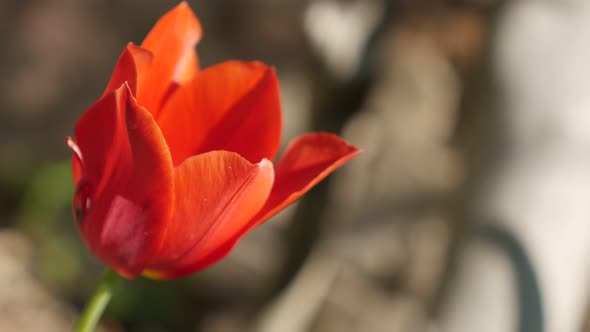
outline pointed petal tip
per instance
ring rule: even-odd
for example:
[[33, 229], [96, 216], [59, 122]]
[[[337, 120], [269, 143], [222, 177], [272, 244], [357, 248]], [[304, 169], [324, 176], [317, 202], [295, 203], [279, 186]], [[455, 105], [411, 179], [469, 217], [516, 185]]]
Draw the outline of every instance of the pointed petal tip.
[[186, 20], [190, 23], [192, 27], [198, 29], [202, 34], [202, 29], [199, 21], [195, 13], [190, 5], [187, 1], [182, 1], [163, 16], [165, 17], [169, 15], [179, 15], [175, 18]]
[[66, 138], [66, 143], [72, 151], [72, 178], [74, 186], [76, 187], [84, 175], [84, 165], [80, 149], [73, 139], [69, 135]]
[[[314, 154], [317, 158], [323, 155], [328, 158], [337, 156], [341, 158], [343, 157], [352, 158], [362, 153], [362, 150], [351, 144], [341, 137], [333, 133], [325, 132], [314, 132], [305, 134], [294, 139], [290, 142], [286, 149], [288, 151], [296, 147], [299, 149], [311, 151], [316, 150]], [[286, 152], [285, 155], [289, 155]]]
[[66, 143], [68, 146], [78, 158], [81, 162], [82, 160], [82, 155], [80, 150], [78, 146], [74, 140], [69, 136], [67, 136], [66, 139]]
[[183, 1], [175, 7], [172, 11], [177, 12], [181, 15], [182, 19], [185, 19], [190, 22], [191, 26], [195, 31], [199, 31], [198, 39], [202, 38], [202, 27], [195, 13], [187, 1]]
[[123, 82], [127, 81], [131, 89], [132, 94], [135, 95], [137, 91], [143, 83], [142, 80], [146, 73], [152, 61], [153, 55], [150, 51], [144, 48], [137, 46], [132, 43], [128, 43], [122, 52], [116, 64], [110, 79], [103, 93], [103, 96], [119, 88]]
[[360, 150], [335, 134], [323, 132], [307, 133], [291, 141], [275, 167], [276, 178], [272, 193], [262, 210], [250, 225], [249, 229], [266, 220], [298, 199], [327, 176], [361, 153]]
[[66, 136], [65, 140], [67, 145], [73, 150], [76, 148], [77, 148], [77, 146], [76, 144], [71, 137], [72, 136]]
[[152, 52], [153, 58], [150, 74], [145, 80], [143, 89], [138, 91], [138, 101], [156, 117], [169, 95], [170, 89], [175, 89], [175, 84], [184, 83], [194, 77], [199, 69], [199, 61], [194, 48], [201, 38], [203, 33], [201, 24], [187, 2], [182, 2], [161, 17], [146, 36], [140, 46]]
[[190, 9], [192, 12], [192, 10], [189, 4], [186, 0], [184, 0], [180, 2], [176, 7], [177, 8], [182, 8], [183, 10]]

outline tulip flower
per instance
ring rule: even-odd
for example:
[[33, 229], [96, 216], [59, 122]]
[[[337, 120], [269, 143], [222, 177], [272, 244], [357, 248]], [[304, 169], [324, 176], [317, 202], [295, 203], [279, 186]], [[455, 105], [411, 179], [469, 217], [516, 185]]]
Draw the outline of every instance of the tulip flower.
[[127, 278], [134, 278], [140, 275], [158, 279], [178, 278], [202, 270], [226, 256], [243, 236], [299, 198], [322, 179], [358, 154], [359, 150], [335, 135], [327, 133], [310, 133], [295, 139], [286, 148], [277, 162], [273, 163], [280, 147], [282, 122], [278, 80], [274, 69], [259, 62], [226, 61], [201, 70], [195, 48], [202, 35], [201, 26], [189, 6], [183, 2], [160, 19], [139, 47], [129, 43], [121, 54], [103, 95], [81, 116], [75, 127], [75, 137], [67, 141], [73, 151], [74, 211], [80, 234], [92, 252], [119, 274]]

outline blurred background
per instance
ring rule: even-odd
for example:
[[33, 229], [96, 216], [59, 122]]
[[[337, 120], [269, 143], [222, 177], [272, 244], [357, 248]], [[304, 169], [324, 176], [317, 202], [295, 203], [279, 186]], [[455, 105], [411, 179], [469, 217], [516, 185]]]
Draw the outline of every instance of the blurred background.
[[[204, 67], [227, 59], [260, 60], [277, 67], [284, 107], [284, 143], [303, 132], [322, 130], [338, 133], [365, 152], [308, 194], [305, 198], [247, 236], [226, 260], [194, 276], [166, 283], [140, 279], [121, 283], [101, 323], [100, 331], [306, 332], [438, 332], [545, 332], [588, 331], [590, 259], [590, 3], [585, 0], [454, 0], [197, 0], [189, 2], [201, 21], [205, 34], [197, 49]], [[70, 207], [72, 190], [68, 149], [64, 141], [82, 112], [102, 93], [121, 50], [129, 40], [139, 44], [157, 19], [178, 1], [148, 0], [55, 0], [33, 1], [0, 0], [0, 234], [0, 331], [69, 331], [105, 269], [88, 251], [77, 234]]]

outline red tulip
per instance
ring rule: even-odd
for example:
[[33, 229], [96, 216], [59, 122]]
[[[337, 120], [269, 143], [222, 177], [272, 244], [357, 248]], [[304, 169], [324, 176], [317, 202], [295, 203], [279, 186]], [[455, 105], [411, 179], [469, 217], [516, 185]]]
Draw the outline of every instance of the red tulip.
[[281, 130], [281, 113], [278, 81], [274, 69], [258, 62], [228, 61], [200, 70], [194, 47], [201, 37], [201, 26], [188, 5], [183, 2], [160, 19], [139, 47], [130, 43], [123, 51], [103, 95], [82, 115], [75, 128], [75, 142], [68, 138], [68, 143], [73, 150], [73, 176], [76, 189], [73, 205], [80, 233], [93, 253], [123, 276], [133, 278], [141, 274], [158, 279], [176, 278], [196, 272], [216, 262], [228, 254], [242, 236], [299, 198], [322, 179], [358, 154], [359, 150], [332, 134], [314, 132], [291, 141], [277, 164], [272, 163], [279, 149]]

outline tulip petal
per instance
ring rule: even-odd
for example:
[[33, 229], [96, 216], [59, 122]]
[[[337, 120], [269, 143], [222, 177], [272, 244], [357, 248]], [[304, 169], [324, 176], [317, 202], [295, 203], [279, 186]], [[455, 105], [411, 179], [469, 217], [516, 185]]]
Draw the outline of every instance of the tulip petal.
[[147, 271], [146, 276], [157, 279], [169, 279], [190, 274], [195, 271], [204, 269], [220, 260], [230, 253], [240, 239], [253, 228], [271, 217], [302, 196], [316, 184], [339, 167], [359, 154], [360, 150], [352, 146], [336, 135], [325, 133], [310, 133], [297, 138], [289, 144], [282, 158], [275, 169], [275, 181], [271, 194], [262, 209], [240, 229], [234, 229], [230, 237], [224, 237], [226, 241], [215, 246], [215, 250], [201, 253], [193, 262], [190, 269], [174, 273], [168, 273], [161, 271]]
[[248, 222], [245, 227], [235, 234], [233, 238], [207, 257], [203, 257], [198, 263], [204, 267], [214, 263], [228, 254], [240, 238], [252, 229], [276, 214], [301, 197], [313, 187], [331, 173], [362, 152], [336, 135], [328, 133], [309, 133], [295, 139], [289, 144], [275, 168], [275, 183], [269, 198], [259, 213]]
[[138, 102], [148, 110], [156, 117], [164, 101], [164, 97], [168, 95], [168, 90], [172, 88], [177, 84], [185, 82], [194, 76], [198, 69], [198, 61], [194, 47], [202, 36], [202, 27], [187, 2], [183, 2], [163, 16], [162, 16], [144, 40], [141, 46], [154, 54], [151, 70], [142, 88], [138, 92]]
[[128, 44], [120, 56], [105, 90], [103, 96], [119, 88], [123, 83], [127, 82], [132, 93], [135, 97], [137, 94], [137, 90], [143, 85], [143, 81], [149, 69], [153, 56], [151, 52], [146, 49], [142, 48], [131, 43]]
[[169, 151], [160, 130], [149, 112], [137, 105], [128, 86], [125, 84], [118, 89], [107, 94], [88, 109], [76, 125], [75, 136], [83, 161], [84, 175], [77, 185], [74, 203], [80, 232], [92, 251], [99, 257], [123, 276], [131, 278], [139, 275], [161, 244], [162, 231], [171, 217], [173, 196], [173, 170]]
[[270, 196], [265, 205], [249, 226], [251, 228], [268, 219], [301, 197], [314, 186], [334, 171], [362, 152], [338, 136], [330, 133], [309, 133], [295, 139], [289, 144], [275, 168], [276, 181]]
[[188, 52], [186, 54], [177, 65], [177, 70], [172, 80], [180, 85], [185, 84], [191, 80], [195, 77], [199, 70], [199, 61], [196, 51]]
[[281, 126], [281, 111], [278, 81], [273, 69], [259, 62], [227, 61], [203, 70], [190, 82], [178, 89], [169, 100], [157, 120], [170, 148], [174, 165], [180, 164], [187, 158], [193, 155], [215, 150], [224, 150], [236, 152], [254, 164], [264, 158], [273, 160], [280, 146]]
[[175, 195], [176, 199], [174, 215], [168, 227], [160, 254], [150, 265], [147, 275], [163, 278], [174, 278], [192, 273], [196, 270], [195, 262], [213, 252], [226, 242], [254, 216], [264, 204], [270, 193], [274, 178], [273, 164], [265, 159], [257, 164], [252, 164], [236, 153], [225, 151], [213, 151], [189, 158], [174, 170]]

